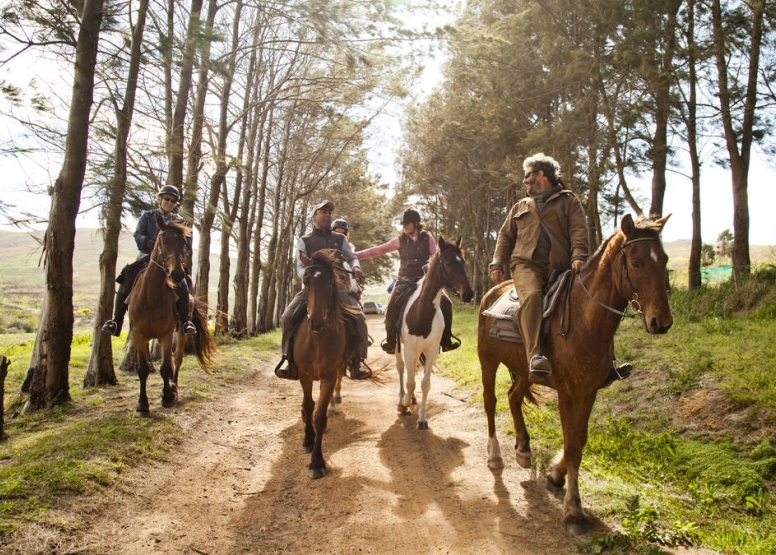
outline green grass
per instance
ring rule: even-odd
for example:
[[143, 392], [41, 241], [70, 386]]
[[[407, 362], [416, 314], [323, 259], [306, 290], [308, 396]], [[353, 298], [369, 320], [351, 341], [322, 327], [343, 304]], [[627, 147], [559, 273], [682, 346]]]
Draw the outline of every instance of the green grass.
[[34, 342], [34, 334], [0, 335], [0, 352], [13, 360], [6, 381], [5, 418], [7, 438], [0, 445], [0, 535], [11, 532], [28, 522], [41, 522], [76, 527], [79, 523], [63, 521], [56, 509], [58, 499], [69, 494], [92, 494], [117, 484], [126, 470], [154, 460], [163, 460], [183, 433], [174, 414], [180, 410], [194, 411], [200, 401], [216, 395], [224, 388], [245, 380], [257, 364], [276, 355], [280, 339], [278, 331], [254, 339], [220, 345], [217, 370], [208, 375], [198, 367], [191, 356], [186, 359], [180, 376], [189, 400], [185, 405], [169, 414], [156, 413], [150, 418], [139, 418], [134, 412], [137, 395], [137, 378], [119, 372], [125, 337], [114, 339], [114, 362], [120, 383], [117, 387], [80, 388], [89, 358], [91, 334], [80, 334], [74, 337], [70, 370], [71, 401], [54, 409], [19, 416], [24, 399], [18, 391], [24, 378]]
[[[582, 538], [575, 549], [583, 553], [662, 553], [661, 546], [698, 545], [727, 554], [768, 554], [776, 552], [776, 511], [773, 506], [776, 471], [776, 445], [772, 444], [776, 427], [775, 335], [776, 271], [767, 267], [737, 285], [729, 283], [692, 292], [677, 290], [670, 295], [676, 323], [665, 336], [649, 336], [638, 323], [626, 319], [614, 340], [619, 359], [633, 362], [644, 385], [630, 388], [627, 381], [601, 392], [590, 421], [588, 442], [584, 453], [580, 483], [584, 506], [591, 514], [614, 524], [614, 531]], [[730, 427], [715, 434], [689, 433], [672, 416], [681, 397], [691, 395], [698, 390], [720, 391], [737, 415], [741, 428]], [[472, 402], [482, 407], [476, 344], [477, 315], [475, 309], [457, 307], [453, 331], [464, 340], [458, 357], [439, 357], [441, 371], [474, 392]], [[541, 470], [563, 443], [555, 397], [548, 402], [525, 408], [526, 422], [531, 434], [535, 466]], [[505, 397], [511, 380], [502, 366], [497, 383], [499, 435], [515, 436]], [[746, 436], [744, 428], [759, 426], [760, 433]]]

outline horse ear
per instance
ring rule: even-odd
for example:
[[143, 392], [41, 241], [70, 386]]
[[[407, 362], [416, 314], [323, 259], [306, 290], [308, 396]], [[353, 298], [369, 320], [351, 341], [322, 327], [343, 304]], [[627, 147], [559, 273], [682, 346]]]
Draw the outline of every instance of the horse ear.
[[164, 219], [160, 214], [157, 218], [157, 225], [160, 230], [164, 229], [166, 226], [167, 225]]
[[440, 235], [437, 242], [439, 246], [440, 249], [444, 247], [446, 243], [443, 237], [443, 236]]
[[460, 249], [461, 244], [462, 240], [462, 236], [459, 236], [456, 242], [456, 247]]
[[659, 219], [654, 223], [658, 226], [658, 233], [661, 232], [665, 224], [672, 214], [669, 214]]
[[626, 237], [631, 237], [635, 230], [635, 225], [632, 217], [630, 214], [626, 214], [622, 219], [621, 224], [621, 229], [623, 233], [624, 233]]
[[303, 265], [305, 266], [309, 266], [312, 261], [305, 253], [301, 252], [300, 253], [300, 261], [301, 259]]

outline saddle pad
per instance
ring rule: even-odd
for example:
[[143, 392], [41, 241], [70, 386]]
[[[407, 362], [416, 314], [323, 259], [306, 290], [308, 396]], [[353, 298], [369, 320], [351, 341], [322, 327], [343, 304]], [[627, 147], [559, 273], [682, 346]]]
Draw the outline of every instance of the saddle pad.
[[[510, 288], [502, 294], [499, 298], [490, 308], [483, 311], [484, 315], [495, 318], [490, 330], [490, 336], [501, 340], [520, 343], [524, 342], [515, 323], [514, 316], [515, 312], [519, 309], [520, 303], [514, 288]], [[557, 279], [550, 284], [543, 298], [543, 329], [546, 325], [547, 321], [555, 309], [561, 297], [561, 293], [566, 290], [573, 274], [571, 270], [567, 270]]]

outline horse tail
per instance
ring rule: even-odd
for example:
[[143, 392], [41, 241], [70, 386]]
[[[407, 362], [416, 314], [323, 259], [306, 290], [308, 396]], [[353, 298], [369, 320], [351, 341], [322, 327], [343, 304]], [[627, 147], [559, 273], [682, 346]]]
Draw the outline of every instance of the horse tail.
[[535, 395], [536, 391], [533, 384], [531, 384], [524, 397], [524, 404], [527, 404], [529, 402], [536, 406], [540, 406], [539, 405], [538, 401]]
[[208, 327], [207, 312], [207, 305], [197, 298], [192, 296], [191, 298], [193, 303], [192, 320], [197, 331], [194, 337], [195, 352], [198, 360], [202, 368], [207, 371], [211, 368], [214, 362], [213, 358], [216, 351], [216, 345]]

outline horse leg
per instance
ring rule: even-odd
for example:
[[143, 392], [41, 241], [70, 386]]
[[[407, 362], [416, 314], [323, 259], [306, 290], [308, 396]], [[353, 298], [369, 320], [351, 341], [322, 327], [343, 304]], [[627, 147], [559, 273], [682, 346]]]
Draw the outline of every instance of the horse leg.
[[312, 382], [307, 376], [300, 376], [300, 381], [303, 391], [302, 414], [302, 419], [305, 425], [305, 433], [303, 443], [303, 449], [306, 454], [312, 453], [315, 440], [315, 431], [313, 425], [313, 413], [315, 408], [315, 404], [312, 393]]
[[411, 412], [407, 406], [403, 402], [405, 396], [404, 375], [405, 367], [403, 353], [396, 352], [396, 366], [399, 379], [399, 393], [397, 409], [400, 415], [406, 415]]
[[308, 469], [310, 478], [315, 479], [324, 477], [326, 474], [326, 466], [324, 458], [322, 454], [322, 440], [327, 424], [327, 408], [332, 398], [334, 387], [337, 381], [333, 378], [321, 380], [320, 395], [318, 402], [318, 407], [314, 415], [315, 439], [310, 463]]
[[177, 391], [173, 391], [171, 384], [173, 374], [172, 355], [172, 333], [170, 335], [159, 340], [160, 346], [162, 353], [162, 360], [160, 368], [160, 374], [163, 380], [163, 388], [162, 403], [163, 407], [168, 408], [174, 404], [177, 398]]
[[343, 375], [341, 370], [337, 375], [337, 379], [334, 390], [333, 402], [337, 404], [341, 404], [342, 402], [341, 390], [342, 386], [342, 381]]
[[414, 348], [411, 348], [405, 344], [405, 349], [403, 355], [403, 365], [406, 370], [406, 389], [402, 398], [400, 396], [400, 406], [407, 408], [411, 406], [414, 395], [415, 387], [415, 374], [417, 358]]
[[148, 346], [147, 341], [143, 338], [134, 337], [134, 342], [137, 359], [137, 372], [140, 383], [140, 389], [136, 413], [142, 416], [148, 416], [149, 412], [149, 403], [147, 395], [146, 386], [147, 379], [150, 371], [150, 363], [148, 359]]
[[556, 456], [548, 468], [547, 475], [547, 485], [557, 486], [559, 482], [562, 486], [563, 476], [567, 476], [567, 485], [563, 508], [564, 512], [564, 521], [568, 532], [577, 535], [586, 534], [589, 530], [590, 526], [588, 517], [582, 508], [578, 482], [582, 453], [587, 440], [589, 418], [595, 400], [596, 392], [589, 393], [575, 400], [569, 392], [559, 391], [559, 409], [564, 435], [564, 447], [562, 456]]
[[422, 396], [420, 408], [418, 412], [419, 417], [417, 424], [417, 429], [422, 430], [426, 430], [429, 428], [426, 416], [426, 406], [428, 394], [430, 390], [430, 382], [432, 370], [437, 354], [437, 349], [433, 349], [426, 353], [426, 358], [424, 368], [424, 375], [421, 381], [421, 386]]
[[532, 452], [530, 446], [530, 437], [525, 422], [523, 412], [523, 402], [531, 384], [526, 378], [520, 376], [513, 371], [512, 374], [518, 376], [513, 383], [508, 393], [508, 398], [510, 409], [512, 415], [516, 438], [515, 449], [515, 455], [518, 465], [523, 468], [531, 468]]
[[487, 459], [488, 468], [497, 469], [503, 468], [503, 461], [497, 436], [495, 422], [495, 416], [497, 401], [495, 393], [495, 386], [497, 371], [499, 365], [499, 361], [486, 358], [482, 353], [478, 353], [480, 362], [483, 388], [483, 395], [484, 407], [486, 414], [488, 426]]

